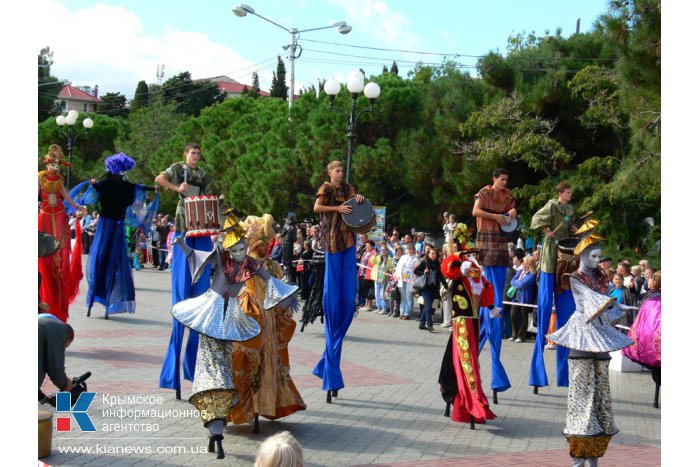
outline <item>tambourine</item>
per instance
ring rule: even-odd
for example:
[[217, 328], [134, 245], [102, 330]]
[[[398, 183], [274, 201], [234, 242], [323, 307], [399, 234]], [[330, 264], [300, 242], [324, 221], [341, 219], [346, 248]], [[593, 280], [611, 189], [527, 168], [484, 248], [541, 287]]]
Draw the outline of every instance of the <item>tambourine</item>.
[[[517, 217], [515, 219], [509, 220], [507, 224], [503, 225], [499, 224], [500, 230], [505, 233], [510, 233], [514, 231], [518, 228], [519, 224]], [[507, 214], [502, 215], [506, 218], [508, 218]]]
[[365, 198], [362, 204], [359, 204], [354, 197], [342, 204], [347, 205], [352, 206], [352, 212], [349, 214], [342, 214], [342, 218], [349, 230], [357, 234], [361, 234], [366, 233], [373, 229], [376, 225], [376, 215], [372, 204]]

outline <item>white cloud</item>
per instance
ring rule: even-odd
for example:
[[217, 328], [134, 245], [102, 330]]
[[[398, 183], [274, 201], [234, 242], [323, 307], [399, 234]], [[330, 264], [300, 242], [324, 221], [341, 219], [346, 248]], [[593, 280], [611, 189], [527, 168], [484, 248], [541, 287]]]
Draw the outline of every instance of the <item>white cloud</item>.
[[[36, 8], [43, 13], [36, 17], [36, 52], [48, 45], [54, 53], [52, 75], [72, 81], [74, 85], [100, 85], [101, 94], [108, 92], [120, 92], [130, 99], [139, 80], [151, 83], [156, 82], [156, 69], [159, 64], [165, 64], [165, 79], [184, 71], [189, 71], [194, 79], [216, 76], [224, 74], [245, 83], [249, 83], [254, 63], [244, 59], [231, 48], [213, 42], [204, 34], [167, 27], [162, 32], [155, 35], [144, 31], [144, 25], [138, 16], [122, 7], [99, 4], [85, 9], [72, 11], [61, 3], [50, 0], [42, 0]], [[261, 82], [271, 76], [270, 71], [260, 71]]]
[[340, 0], [331, 0], [332, 3], [344, 9], [347, 14], [347, 22], [355, 29], [361, 29], [379, 43], [389, 47], [411, 48], [420, 43], [420, 37], [410, 32], [411, 22], [407, 17], [399, 13], [391, 11], [387, 3], [382, 0], [361, 0], [353, 2], [347, 2]]

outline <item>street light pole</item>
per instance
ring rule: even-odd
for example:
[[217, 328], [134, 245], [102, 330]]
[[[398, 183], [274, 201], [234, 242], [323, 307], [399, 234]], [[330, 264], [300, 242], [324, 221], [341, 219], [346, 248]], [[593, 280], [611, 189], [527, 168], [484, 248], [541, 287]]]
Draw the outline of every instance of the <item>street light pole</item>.
[[294, 28], [287, 28], [259, 14], [251, 7], [245, 4], [241, 4], [231, 10], [237, 17], [244, 17], [249, 13], [258, 17], [288, 32], [291, 36], [291, 40], [289, 45], [283, 46], [285, 50], [289, 49], [290, 69], [289, 106], [290, 111], [293, 104], [294, 96], [295, 73], [294, 66], [294, 60], [300, 57], [303, 49], [296, 43], [301, 34], [299, 33], [332, 28], [337, 28], [339, 33], [344, 34], [348, 34], [353, 28], [345, 23], [347, 22], [337, 22], [330, 26], [319, 27], [301, 30]]
[[[76, 140], [82, 135], [87, 134], [94, 124], [93, 120], [90, 118], [85, 118], [82, 123], [85, 129], [84, 133], [79, 133], [73, 128], [79, 115], [78, 111], [74, 110], [69, 111], [67, 116], [60, 115], [56, 118], [56, 122], [60, 129], [58, 133], [63, 133], [67, 138], [68, 163], [69, 163], [67, 178], [66, 183], [66, 188], [70, 190], [70, 180], [72, 160], [72, 148]], [[67, 130], [62, 130], [65, 125], [67, 125]]]
[[[350, 184], [351, 178], [351, 163], [354, 147], [354, 140], [356, 136], [356, 130], [358, 121], [361, 115], [368, 112], [373, 112], [374, 103], [381, 91], [379, 85], [373, 82], [368, 83], [364, 86], [364, 76], [362, 72], [358, 70], [352, 70], [348, 76], [347, 87], [351, 94], [352, 98], [352, 107], [349, 116], [346, 111], [334, 106], [334, 100], [340, 89], [340, 83], [333, 79], [327, 81], [324, 85], [324, 90], [328, 96], [330, 101], [330, 109], [335, 110], [342, 113], [346, 120], [346, 126], [348, 141], [348, 154], [346, 174], [346, 183]], [[369, 108], [362, 110], [356, 114], [358, 95], [364, 89], [365, 96], [369, 99], [370, 104]]]

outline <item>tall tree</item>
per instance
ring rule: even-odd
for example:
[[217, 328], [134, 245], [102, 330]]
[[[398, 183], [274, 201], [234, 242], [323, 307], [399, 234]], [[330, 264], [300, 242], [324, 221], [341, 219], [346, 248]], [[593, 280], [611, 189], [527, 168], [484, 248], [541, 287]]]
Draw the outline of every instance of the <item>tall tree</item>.
[[54, 104], [58, 94], [64, 85], [59, 79], [51, 75], [51, 67], [53, 64], [53, 53], [49, 47], [42, 48], [38, 56], [38, 122], [42, 122], [49, 117], [60, 113], [60, 108]]
[[134, 97], [131, 103], [131, 111], [134, 111], [149, 105], [149, 90], [148, 86], [145, 81], [141, 80], [137, 85]]
[[163, 99], [166, 103], [172, 101], [176, 102], [176, 111], [186, 115], [195, 116], [199, 115], [203, 109], [216, 103], [225, 101], [226, 94], [220, 91], [216, 83], [208, 81], [202, 81], [194, 82], [191, 78], [190, 72], [183, 72], [178, 75], [172, 77], [164, 82], [162, 86], [161, 93]]
[[249, 96], [253, 98], [257, 98], [260, 97], [260, 92], [259, 77], [257, 72], [253, 72], [252, 77], [252, 87], [250, 90]]
[[285, 99], [288, 97], [288, 91], [289, 87], [285, 85], [286, 77], [286, 69], [284, 63], [279, 55], [278, 56], [277, 72], [273, 72], [273, 77], [270, 92], [271, 97], [275, 97]]
[[400, 74], [399, 73], [398, 66], [396, 62], [397, 61], [393, 61], [392, 65], [391, 66], [390, 72], [396, 75]]
[[98, 104], [97, 113], [116, 117], [126, 118], [129, 113], [129, 109], [127, 106], [127, 101], [126, 96], [122, 95], [118, 92], [116, 93], [105, 93], [100, 99], [102, 101]]

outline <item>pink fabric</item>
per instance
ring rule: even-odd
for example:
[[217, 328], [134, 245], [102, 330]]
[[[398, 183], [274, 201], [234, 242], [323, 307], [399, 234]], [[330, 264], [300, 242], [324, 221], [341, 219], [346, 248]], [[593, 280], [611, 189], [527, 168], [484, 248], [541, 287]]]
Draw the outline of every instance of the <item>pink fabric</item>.
[[629, 337], [636, 342], [622, 351], [625, 356], [638, 363], [653, 367], [661, 367], [661, 297], [648, 299], [644, 301], [634, 322], [628, 334]]

